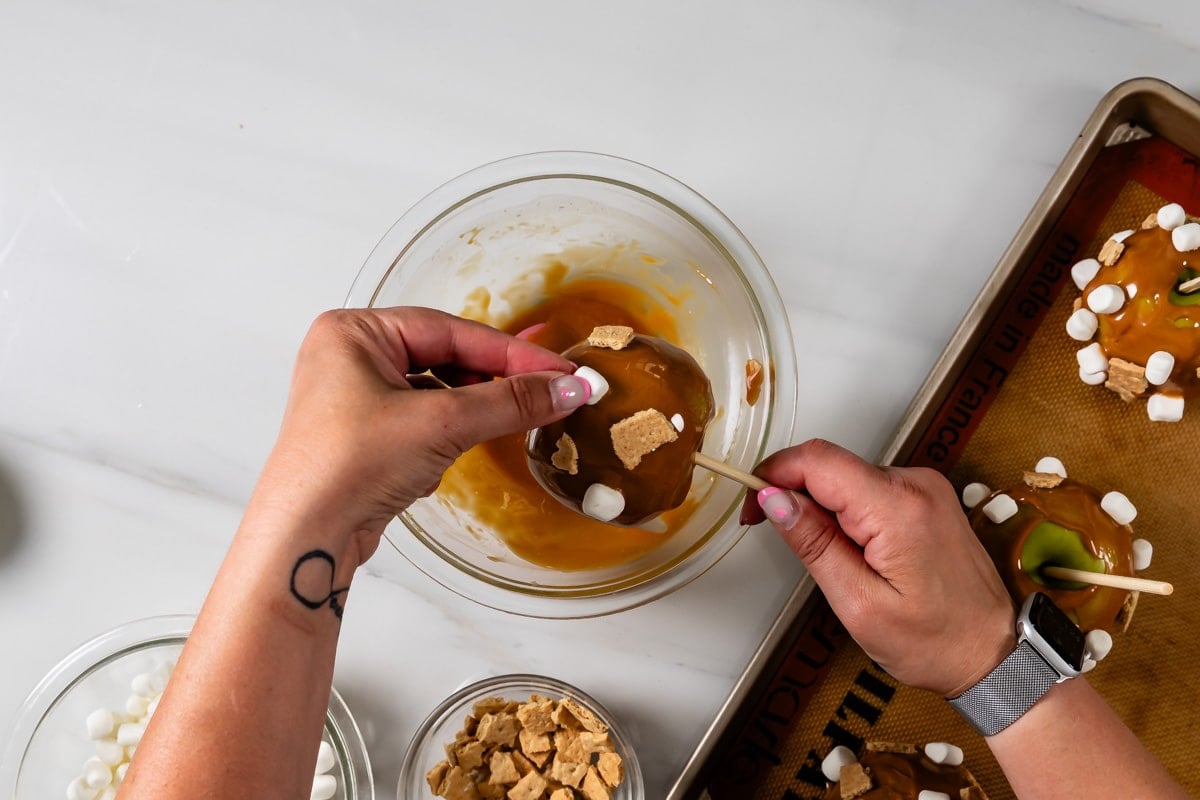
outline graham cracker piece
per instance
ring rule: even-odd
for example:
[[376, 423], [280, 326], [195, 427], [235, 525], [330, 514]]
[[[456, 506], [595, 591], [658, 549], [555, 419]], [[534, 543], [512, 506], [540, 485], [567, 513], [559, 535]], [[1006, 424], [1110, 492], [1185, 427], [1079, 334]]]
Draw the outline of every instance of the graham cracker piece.
[[470, 775], [459, 766], [455, 766], [450, 769], [439, 788], [437, 794], [447, 800], [479, 800], [480, 796], [476, 786]]
[[634, 331], [632, 327], [620, 325], [596, 326], [586, 339], [591, 346], [618, 350], [624, 349], [634, 339]]
[[1120, 257], [1124, 249], [1124, 244], [1116, 241], [1110, 238], [1103, 245], [1097, 257], [1098, 262], [1106, 266], [1111, 266], [1115, 264]]
[[1105, 387], [1117, 393], [1122, 400], [1129, 402], [1144, 393], [1148, 387], [1148, 383], [1145, 378], [1145, 367], [1119, 358], [1112, 358], [1109, 362], [1108, 376], [1105, 383]]
[[575, 800], [576, 795], [572, 790], [566, 787], [561, 787], [557, 789], [550, 795], [549, 800]]
[[1032, 471], [1025, 471], [1023, 475], [1023, 480], [1026, 485], [1032, 488], [1055, 488], [1065, 479], [1057, 473], [1048, 473]]
[[498, 750], [491, 756], [489, 782], [494, 784], [505, 785], [515, 784], [521, 777], [510, 751]]
[[487, 744], [496, 744], [513, 747], [517, 737], [520, 725], [516, 715], [506, 712], [485, 714], [480, 720], [476, 735], [480, 741]]
[[1072, 307], [1072, 311], [1078, 311], [1083, 305], [1083, 297], [1077, 297], [1073, 302]]
[[1148, 215], [1141, 224], [1141, 229], [1150, 229], [1158, 227], [1157, 212]]
[[600, 776], [608, 786], [616, 788], [624, 778], [624, 764], [619, 754], [612, 752], [606, 752], [599, 755], [596, 765], [597, 770]]
[[542, 733], [538, 733], [522, 728], [519, 733], [520, 749], [532, 760], [535, 755], [548, 753], [552, 748], [552, 743], [551, 738], [548, 734]]
[[840, 770], [838, 783], [842, 800], [853, 800], [863, 795], [872, 788], [872, 782], [869, 774], [860, 762], [855, 762], [843, 765]]
[[549, 777], [558, 783], [575, 788], [579, 788], [587, 773], [588, 766], [587, 762], [576, 762], [566, 760], [557, 755], [551, 765]]
[[918, 748], [915, 744], [909, 743], [902, 743], [883, 741], [869, 741], [865, 743], [865, 749], [869, 751], [909, 755], [918, 753]]
[[637, 467], [644, 456], [654, 451], [664, 444], [675, 441], [678, 437], [678, 433], [667, 417], [660, 411], [651, 408], [642, 410], [612, 425], [610, 431], [614, 451], [628, 471]]
[[537, 772], [529, 772], [507, 792], [507, 797], [513, 800], [538, 800], [542, 798], [548, 786], [546, 779]]
[[448, 761], [443, 760], [438, 763], [426, 773], [426, 780], [431, 792], [436, 796], [451, 767]]
[[1140, 593], [1136, 591], [1131, 591], [1127, 595], [1122, 607], [1119, 611], [1116, 618], [1116, 622], [1120, 627], [1122, 632], [1127, 632], [1139, 599]]
[[580, 788], [585, 800], [611, 800], [611, 789], [602, 779], [594, 766], [589, 766]]
[[563, 433], [556, 444], [556, 450], [552, 455], [550, 460], [553, 467], [573, 475], [578, 474], [578, 450], [570, 434]]

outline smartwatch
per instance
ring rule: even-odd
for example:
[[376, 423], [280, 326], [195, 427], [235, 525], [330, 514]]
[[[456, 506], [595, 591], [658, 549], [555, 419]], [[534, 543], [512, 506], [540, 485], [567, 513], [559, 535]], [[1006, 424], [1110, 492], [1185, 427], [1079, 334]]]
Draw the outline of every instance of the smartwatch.
[[990, 673], [962, 694], [947, 701], [981, 735], [990, 736], [1004, 729], [1021, 717], [1054, 685], [1081, 674], [1085, 651], [1085, 636], [1077, 625], [1045, 594], [1036, 591], [1025, 599], [1017, 619], [1017, 647]]

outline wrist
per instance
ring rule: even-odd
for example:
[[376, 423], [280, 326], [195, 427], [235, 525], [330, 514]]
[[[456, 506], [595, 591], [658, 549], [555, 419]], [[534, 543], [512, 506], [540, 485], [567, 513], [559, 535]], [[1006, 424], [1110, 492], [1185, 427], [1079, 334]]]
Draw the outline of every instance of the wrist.
[[975, 630], [976, 636], [972, 639], [959, 644], [964, 662], [962, 670], [958, 678], [948, 691], [943, 692], [943, 696], [948, 699], [960, 696], [988, 675], [1008, 657], [1017, 646], [1015, 614], [1009, 613], [1005, 619], [987, 626], [981, 626]]

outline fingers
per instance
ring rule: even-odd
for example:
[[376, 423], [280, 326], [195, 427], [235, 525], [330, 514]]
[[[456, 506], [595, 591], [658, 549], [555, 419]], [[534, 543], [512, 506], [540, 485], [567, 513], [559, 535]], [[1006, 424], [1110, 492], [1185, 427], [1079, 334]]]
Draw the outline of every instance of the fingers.
[[561, 418], [585, 403], [590, 395], [588, 384], [580, 379], [560, 372], [534, 372], [458, 388], [451, 391], [433, 393], [436, 399], [447, 404], [443, 418], [447, 420], [448, 433], [459, 448], [464, 451], [475, 444], [505, 435], [527, 431]]

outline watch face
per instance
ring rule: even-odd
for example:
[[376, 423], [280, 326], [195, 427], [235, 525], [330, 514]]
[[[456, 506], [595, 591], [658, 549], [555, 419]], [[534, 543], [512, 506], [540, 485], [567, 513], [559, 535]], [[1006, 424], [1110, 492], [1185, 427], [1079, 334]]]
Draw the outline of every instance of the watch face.
[[1040, 635], [1067, 664], [1077, 671], [1081, 669], [1084, 656], [1085, 638], [1080, 628], [1067, 617], [1047, 595], [1040, 593], [1034, 593], [1028, 616], [1032, 625]]

